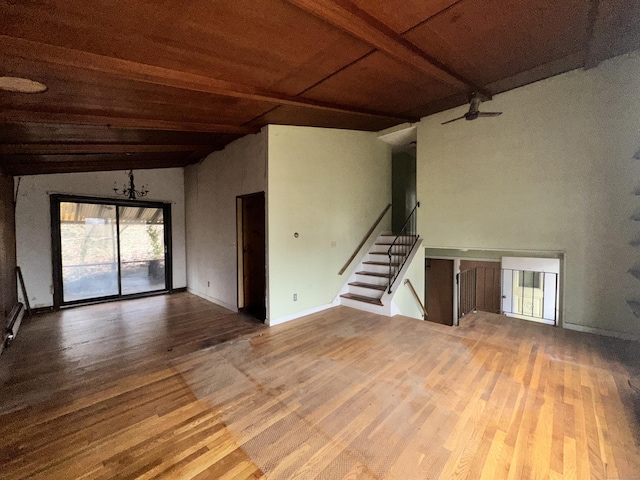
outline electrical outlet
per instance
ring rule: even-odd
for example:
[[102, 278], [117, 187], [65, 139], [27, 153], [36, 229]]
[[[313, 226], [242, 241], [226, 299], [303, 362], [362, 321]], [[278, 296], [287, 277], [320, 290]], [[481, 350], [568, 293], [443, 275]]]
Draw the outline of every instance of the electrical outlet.
[[294, 293], [293, 296], [293, 301], [297, 301], [297, 293]]
[[335, 241], [331, 241], [331, 247], [335, 247], [337, 246], [337, 242]]

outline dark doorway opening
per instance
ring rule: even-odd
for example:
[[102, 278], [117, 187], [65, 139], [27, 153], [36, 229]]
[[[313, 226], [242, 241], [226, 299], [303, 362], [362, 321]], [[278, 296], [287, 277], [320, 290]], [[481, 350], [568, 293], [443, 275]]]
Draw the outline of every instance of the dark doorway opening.
[[255, 194], [245, 195], [237, 197], [238, 266], [238, 309], [251, 315], [262, 321], [266, 319], [266, 238], [265, 215], [265, 195], [263, 191]]
[[416, 176], [416, 158], [415, 151], [393, 153], [392, 159], [392, 230], [394, 234], [398, 234], [403, 227], [406, 220], [417, 203]]
[[426, 309], [429, 313], [427, 320], [437, 323], [452, 326], [453, 322], [454, 280], [454, 260], [427, 258], [425, 264], [425, 297], [427, 301]]

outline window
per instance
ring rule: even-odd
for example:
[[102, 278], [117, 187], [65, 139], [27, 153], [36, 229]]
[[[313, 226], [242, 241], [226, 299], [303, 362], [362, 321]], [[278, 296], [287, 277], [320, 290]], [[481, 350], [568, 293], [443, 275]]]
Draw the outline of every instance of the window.
[[52, 215], [52, 235], [54, 259], [54, 302], [55, 306], [91, 302], [170, 290], [170, 204], [122, 200], [113, 200], [51, 195]]
[[520, 271], [518, 278], [518, 287], [530, 288], [534, 288], [538, 289], [541, 288], [541, 272], [524, 271]]

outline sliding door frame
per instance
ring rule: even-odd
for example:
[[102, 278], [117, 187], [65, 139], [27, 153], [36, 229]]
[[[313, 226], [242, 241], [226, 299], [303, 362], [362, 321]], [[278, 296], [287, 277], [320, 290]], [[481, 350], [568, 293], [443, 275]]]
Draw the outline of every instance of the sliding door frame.
[[[105, 198], [78, 196], [76, 195], [50, 194], [52, 258], [53, 288], [53, 296], [54, 310], [62, 307], [91, 304], [170, 293], [173, 289], [172, 282], [172, 249], [171, 204], [162, 202], [151, 202], [136, 200]], [[116, 206], [117, 253], [118, 267], [118, 289], [119, 293], [115, 295], [85, 299], [65, 302], [64, 297], [62, 269], [62, 257], [60, 215], [60, 206], [61, 202], [87, 203], [105, 205]], [[164, 237], [165, 250], [164, 254], [165, 262], [165, 289], [146, 292], [122, 295], [120, 236], [120, 207], [134, 207], [162, 209], [163, 213]]]

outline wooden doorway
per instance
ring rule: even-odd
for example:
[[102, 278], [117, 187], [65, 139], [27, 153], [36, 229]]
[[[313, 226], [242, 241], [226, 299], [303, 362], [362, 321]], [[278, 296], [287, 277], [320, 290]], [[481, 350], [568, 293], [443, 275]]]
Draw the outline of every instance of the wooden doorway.
[[454, 260], [427, 258], [425, 265], [425, 297], [427, 301], [426, 307], [429, 313], [427, 320], [446, 325], [453, 325], [454, 279]]
[[501, 313], [501, 262], [493, 261], [460, 260], [460, 271], [463, 272], [473, 270], [475, 281], [475, 309], [481, 311], [496, 313]]
[[266, 239], [265, 216], [265, 195], [263, 191], [255, 194], [246, 195], [237, 197], [238, 283], [238, 308], [263, 321], [266, 317]]

